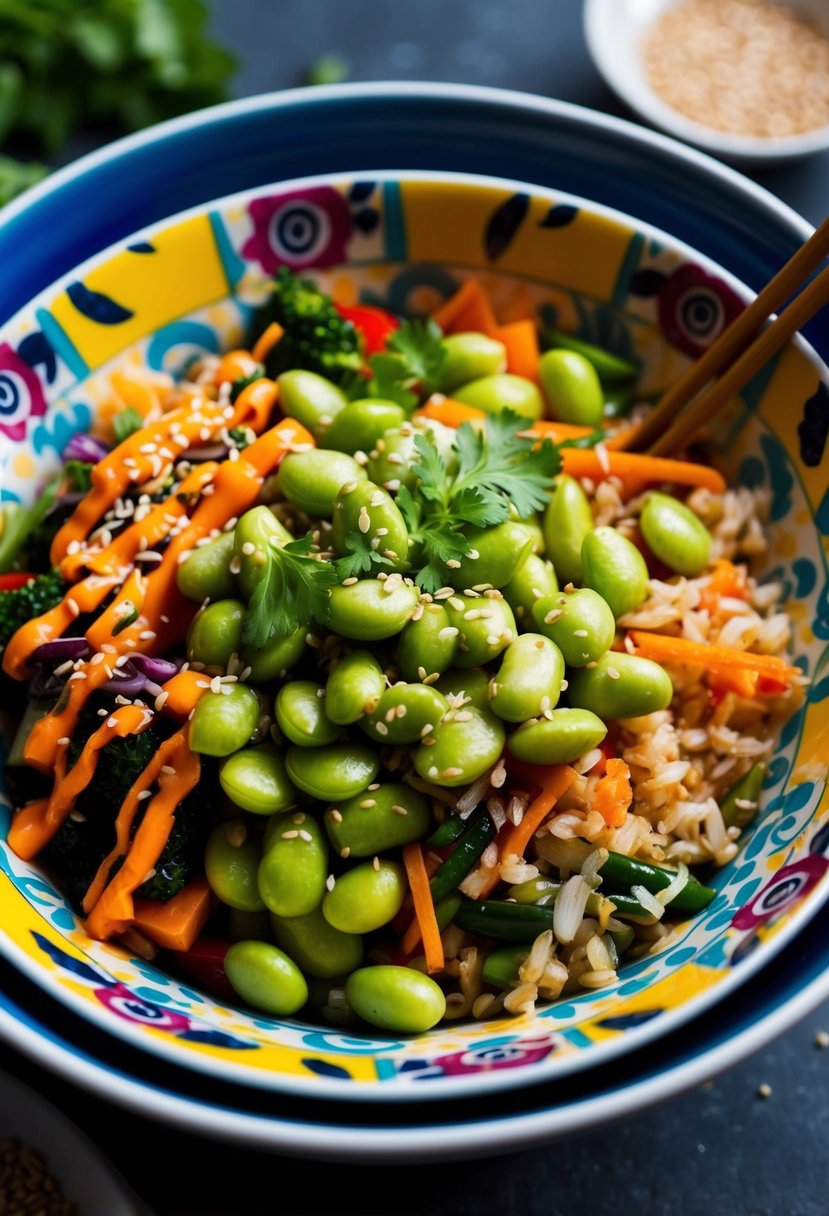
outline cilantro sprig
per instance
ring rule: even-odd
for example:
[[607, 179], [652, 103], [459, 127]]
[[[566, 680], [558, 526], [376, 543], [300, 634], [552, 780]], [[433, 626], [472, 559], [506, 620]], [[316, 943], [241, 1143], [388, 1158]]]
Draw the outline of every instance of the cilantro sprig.
[[413, 491], [404, 486], [397, 493], [397, 504], [404, 517], [412, 541], [421, 546], [426, 561], [414, 578], [425, 591], [433, 592], [446, 583], [446, 562], [468, 556], [470, 545], [462, 529], [468, 526], [483, 528], [495, 526], [507, 520], [511, 504], [522, 518], [544, 507], [561, 464], [558, 448], [547, 438], [537, 447], [534, 440], [520, 435], [527, 421], [511, 410], [487, 417], [482, 432], [466, 422], [457, 430], [454, 446], [458, 470], [452, 473], [431, 436], [419, 435], [414, 438], [419, 460], [412, 466], [418, 481]]
[[410, 412], [422, 399], [439, 389], [446, 359], [446, 351], [442, 343], [442, 331], [434, 320], [405, 320], [386, 341], [386, 350], [369, 358], [370, 378], [358, 374], [351, 378], [345, 388], [350, 398], [371, 397], [395, 402]]
[[243, 626], [242, 642], [258, 649], [264, 647], [274, 636], [284, 636], [292, 632], [300, 625], [308, 625], [313, 619], [323, 624], [329, 616], [329, 591], [341, 581], [333, 563], [311, 555], [312, 541], [310, 535], [280, 547], [270, 538], [264, 548], [265, 562], [261, 578], [252, 594]]

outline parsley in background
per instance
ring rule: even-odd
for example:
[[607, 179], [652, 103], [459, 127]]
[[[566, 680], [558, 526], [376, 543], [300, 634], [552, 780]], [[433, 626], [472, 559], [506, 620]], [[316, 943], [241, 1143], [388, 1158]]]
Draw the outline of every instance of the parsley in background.
[[[224, 100], [235, 63], [233, 56], [206, 37], [208, 10], [204, 0], [0, 0], [0, 148], [24, 147], [47, 157], [57, 154], [81, 127], [102, 126], [126, 132]], [[47, 173], [44, 166], [0, 154], [0, 205]]]

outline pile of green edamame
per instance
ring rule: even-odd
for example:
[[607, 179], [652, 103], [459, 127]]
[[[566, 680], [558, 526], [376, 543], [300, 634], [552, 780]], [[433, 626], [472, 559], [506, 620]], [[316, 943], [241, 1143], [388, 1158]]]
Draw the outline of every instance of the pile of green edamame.
[[[612, 722], [665, 709], [672, 700], [672, 683], [661, 665], [614, 648], [618, 618], [640, 606], [648, 595], [648, 568], [642, 551], [613, 526], [595, 527], [589, 499], [577, 480], [560, 474], [550, 484], [544, 509], [462, 529], [463, 555], [444, 560], [442, 585], [426, 594], [412, 576], [423, 560], [424, 540], [400, 507], [417, 498], [425, 442], [449, 473], [458, 464], [457, 433], [437, 423], [411, 420], [402, 404], [377, 398], [349, 401], [336, 385], [313, 372], [295, 369], [279, 376], [281, 409], [313, 432], [319, 447], [289, 454], [267, 487], [268, 501], [245, 512], [231, 529], [195, 550], [179, 568], [179, 589], [205, 604], [190, 627], [187, 658], [213, 682], [191, 719], [190, 746], [217, 762], [218, 781], [235, 811], [212, 830], [204, 857], [207, 880], [228, 913], [234, 943], [226, 954], [226, 975], [245, 1002], [278, 1016], [327, 1005], [332, 985], [345, 990], [345, 1007], [377, 1027], [397, 1033], [425, 1031], [441, 1019], [446, 1003], [437, 981], [393, 958], [411, 914], [401, 848], [416, 840], [451, 849], [431, 883], [440, 928], [452, 922], [486, 937], [498, 914], [462, 900], [456, 891], [496, 832], [487, 812], [437, 821], [430, 789], [469, 786], [506, 756], [538, 766], [573, 762], [602, 743]], [[492, 416], [507, 406], [526, 419], [540, 417], [547, 396], [562, 421], [591, 425], [601, 423], [609, 393], [599, 374], [614, 357], [590, 348], [548, 351], [541, 359], [540, 384], [506, 373], [502, 343], [471, 332], [443, 338], [442, 390]], [[698, 575], [709, 562], [711, 537], [696, 515], [672, 495], [652, 493], [640, 516], [641, 536], [652, 556], [677, 574]], [[545, 880], [538, 889], [500, 897], [505, 940], [531, 939], [548, 926], [557, 885]], [[354, 564], [314, 598], [312, 565]], [[496, 951], [484, 975], [496, 987], [515, 978]], [[323, 602], [325, 611], [291, 619], [290, 606]], [[372, 964], [369, 952], [379, 947], [390, 963]], [[654, 890], [667, 885], [671, 872], [660, 871]], [[627, 895], [632, 920], [643, 910]], [[291, 551], [298, 538], [307, 538], [304, 552]]]

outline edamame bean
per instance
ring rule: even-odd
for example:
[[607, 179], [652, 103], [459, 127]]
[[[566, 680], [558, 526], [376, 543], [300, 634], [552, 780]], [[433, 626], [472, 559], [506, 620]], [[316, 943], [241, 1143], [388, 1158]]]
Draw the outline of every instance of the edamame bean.
[[521, 416], [533, 420], [541, 419], [544, 414], [544, 404], [540, 391], [534, 382], [526, 378], [509, 373], [501, 373], [476, 379], [452, 392], [454, 399], [488, 413], [498, 413], [504, 409], [510, 409]]
[[318, 449], [313, 449], [303, 452], [294, 452], [285, 457], [280, 465], [277, 479], [279, 488], [284, 497], [312, 516], [330, 519], [333, 513], [335, 498], [341, 487], [349, 482], [365, 480], [368, 474], [352, 457], [340, 452]]
[[361, 965], [363, 954], [363, 943], [360, 935], [344, 933], [330, 925], [319, 908], [302, 917], [286, 918], [271, 916], [271, 926], [274, 940], [298, 965], [306, 976], [321, 979], [331, 979], [349, 974]]
[[459, 710], [450, 712], [436, 727], [431, 737], [433, 744], [427, 739], [416, 748], [412, 757], [416, 769], [422, 777], [439, 785], [450, 787], [471, 783], [496, 763], [504, 747], [505, 733], [500, 721], [494, 714], [465, 706]]
[[407, 886], [402, 866], [395, 862], [375, 859], [375, 861], [362, 863], [347, 871], [336, 879], [333, 888], [327, 891], [322, 901], [322, 910], [326, 920], [341, 932], [357, 934], [369, 933], [385, 925], [395, 917], [402, 906]]
[[374, 712], [386, 685], [384, 672], [375, 658], [367, 651], [357, 650], [346, 656], [334, 667], [327, 680], [325, 696], [325, 710], [329, 720], [340, 725], [348, 725], [358, 721], [367, 714]]
[[510, 735], [507, 744], [508, 751], [518, 759], [532, 764], [547, 765], [572, 762], [598, 745], [606, 736], [607, 728], [596, 714], [584, 709], [561, 708], [553, 710], [549, 717], [526, 722]]
[[229, 949], [225, 957], [225, 971], [232, 986], [241, 999], [253, 1007], [276, 1016], [288, 1016], [300, 1010], [308, 998], [308, 987], [300, 969], [283, 951], [270, 943], [252, 940], [236, 942]]
[[533, 607], [533, 616], [539, 632], [556, 643], [569, 667], [581, 667], [595, 661], [608, 651], [615, 637], [615, 619], [606, 601], [592, 589], [585, 588], [580, 590], [572, 589], [537, 601]]
[[512, 611], [505, 599], [471, 596], [458, 594], [445, 601], [451, 625], [459, 630], [459, 647], [455, 662], [456, 666], [461, 668], [481, 665], [492, 661], [513, 641], [517, 633], [517, 629]]
[[409, 967], [382, 965], [359, 969], [350, 975], [346, 984], [346, 993], [349, 1003], [364, 1021], [381, 1029], [396, 1033], [423, 1033], [437, 1024], [444, 1015], [446, 1008], [445, 996], [437, 983], [429, 977]]
[[348, 483], [340, 489], [335, 500], [333, 518], [332, 538], [335, 551], [342, 556], [352, 552], [350, 540], [355, 537], [363, 538], [366, 544], [396, 565], [406, 563], [409, 547], [408, 530], [398, 507], [387, 491], [369, 481]]
[[189, 741], [191, 749], [202, 754], [221, 757], [227, 756], [245, 746], [256, 728], [261, 712], [260, 703], [255, 693], [244, 684], [237, 683], [223, 686], [220, 693], [206, 692], [198, 702], [190, 724]]
[[312, 750], [296, 746], [289, 748], [286, 757], [286, 766], [289, 777], [302, 791], [322, 801], [331, 802], [358, 794], [375, 780], [379, 766], [379, 760], [374, 749], [364, 745], [352, 743], [342, 743]]
[[296, 792], [288, 778], [281, 754], [271, 742], [262, 744], [236, 752], [223, 763], [219, 771], [220, 784], [226, 795], [238, 806], [255, 814], [267, 816], [286, 810], [296, 804]]
[[551, 710], [559, 699], [564, 672], [564, 660], [558, 647], [547, 638], [535, 633], [526, 633], [517, 637], [506, 650], [497, 674], [490, 683], [490, 708], [502, 719], [511, 722], [522, 722]]
[[236, 577], [231, 573], [230, 564], [234, 554], [234, 531], [222, 534], [207, 544], [196, 547], [181, 565], [177, 566], [176, 579], [178, 588], [187, 598], [201, 602], [206, 598], [219, 600], [233, 597], [236, 593]]
[[505, 344], [478, 332], [463, 332], [445, 336], [442, 341], [445, 358], [441, 378], [441, 392], [448, 393], [461, 386], [477, 379], [505, 372], [507, 364]]
[[190, 662], [198, 662], [213, 673], [224, 672], [232, 655], [238, 654], [241, 648], [241, 637], [246, 608], [239, 600], [225, 599], [209, 605], [197, 614], [190, 626], [187, 641], [187, 657]]
[[399, 427], [406, 419], [406, 411], [394, 402], [377, 399], [358, 399], [348, 404], [336, 418], [326, 432], [321, 442], [322, 448], [333, 449], [352, 455], [358, 451], [367, 453], [373, 450], [378, 440], [388, 431]]
[[648, 570], [643, 556], [634, 544], [615, 528], [601, 525], [588, 533], [582, 542], [581, 561], [585, 585], [602, 596], [617, 619], [639, 607], [647, 596]]
[[640, 525], [643, 537], [653, 554], [672, 570], [688, 577], [694, 577], [704, 570], [709, 560], [712, 541], [711, 534], [699, 518], [683, 503], [669, 495], [653, 492], [648, 495], [640, 517]]
[[300, 659], [305, 652], [307, 630], [305, 626], [300, 626], [290, 634], [274, 637], [261, 649], [243, 646], [240, 657], [243, 668], [249, 667], [250, 671], [247, 677], [254, 684], [265, 683], [285, 675]]
[[328, 850], [327, 841], [321, 827], [314, 817], [301, 811], [272, 817], [268, 822], [263, 840], [263, 851], [257, 874], [259, 892], [266, 907], [277, 916], [290, 917], [306, 915], [319, 906], [323, 897], [328, 870]]
[[540, 599], [554, 595], [559, 589], [554, 570], [550, 562], [531, 552], [520, 565], [512, 579], [502, 589], [504, 597], [509, 604], [519, 625], [529, 626], [533, 621], [533, 606]]
[[246, 912], [262, 911], [265, 906], [260, 895], [257, 880], [257, 873], [260, 862], [260, 849], [258, 844], [251, 836], [242, 819], [221, 822], [210, 833], [206, 844], [204, 863], [207, 880], [212, 890], [223, 903], [235, 909]]
[[546, 544], [544, 534], [539, 515], [535, 513], [525, 518], [520, 518], [512, 507], [510, 513], [510, 519], [521, 526], [531, 538], [531, 551], [536, 554], [543, 555], [546, 549]]
[[612, 353], [574, 336], [555, 330], [547, 330], [542, 336], [551, 346], [577, 352], [588, 360], [595, 368], [603, 385], [615, 385], [629, 382], [638, 376], [639, 369], [637, 365]]
[[610, 652], [600, 659], [594, 668], [583, 668], [570, 674], [568, 695], [573, 706], [593, 711], [603, 721], [641, 716], [667, 708], [671, 703], [673, 690], [670, 678], [663, 668], [653, 661], [621, 652]]
[[459, 567], [448, 569], [447, 578], [448, 583], [459, 590], [486, 584], [491, 588], [499, 589], [509, 582], [532, 548], [532, 538], [527, 529], [519, 522], [508, 521], [497, 526], [485, 529], [470, 529], [466, 535], [468, 548], [467, 555], [461, 558]]
[[539, 362], [539, 377], [553, 417], [566, 423], [596, 427], [601, 423], [604, 409], [604, 395], [596, 369], [582, 354], [562, 349], [553, 349], [544, 353]]
[[409, 621], [401, 633], [398, 645], [398, 661], [401, 673], [405, 679], [412, 681], [424, 678], [434, 673], [443, 673], [453, 664], [458, 648], [458, 635], [451, 624], [447, 610], [442, 604], [435, 602], [422, 604], [423, 611], [421, 615]]
[[276, 720], [280, 730], [291, 742], [303, 747], [317, 747], [332, 743], [339, 737], [340, 732], [338, 726], [330, 721], [326, 715], [324, 706], [325, 688], [313, 681], [297, 680], [284, 685], [276, 695], [274, 706]]
[[547, 552], [553, 563], [557, 577], [562, 584], [570, 582], [578, 583], [582, 581], [581, 550], [585, 536], [593, 529], [593, 517], [589, 502], [578, 482], [567, 474], [559, 478], [545, 512], [544, 521], [544, 530]]
[[324, 817], [325, 827], [332, 847], [340, 856], [345, 848], [352, 857], [370, 857], [417, 840], [426, 835], [433, 825], [430, 806], [425, 797], [407, 785], [390, 783], [347, 800], [342, 800], [327, 810]]
[[401, 631], [412, 615], [418, 603], [418, 591], [394, 572], [385, 579], [375, 578], [363, 579], [354, 584], [337, 586], [330, 592], [328, 625], [335, 632], [345, 637], [363, 641], [379, 640], [394, 636]]
[[272, 544], [280, 548], [294, 539], [267, 506], [259, 506], [246, 511], [237, 522], [234, 533], [234, 554], [239, 568], [238, 581], [244, 596], [249, 599], [262, 577], [266, 568], [265, 557], [267, 546]]
[[433, 686], [449, 700], [456, 702], [455, 708], [474, 708], [483, 712], [489, 712], [489, 676], [480, 668], [447, 671]]
[[430, 684], [399, 682], [384, 691], [374, 713], [361, 721], [361, 726], [371, 738], [380, 743], [403, 744], [416, 742], [428, 727], [433, 728], [448, 710], [449, 705], [445, 697]]
[[347, 398], [336, 385], [316, 373], [307, 370], [295, 369], [281, 373], [277, 380], [280, 392], [280, 405], [285, 415], [294, 418], [319, 437], [348, 404]]

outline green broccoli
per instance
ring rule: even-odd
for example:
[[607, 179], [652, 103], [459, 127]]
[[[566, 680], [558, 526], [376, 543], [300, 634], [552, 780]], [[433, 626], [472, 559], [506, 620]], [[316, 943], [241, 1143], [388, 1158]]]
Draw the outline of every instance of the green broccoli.
[[0, 650], [6, 645], [17, 629], [30, 620], [48, 611], [59, 603], [68, 589], [67, 585], [55, 569], [46, 573], [37, 575], [34, 579], [17, 589], [0, 592]]
[[266, 369], [269, 376], [274, 377], [287, 370], [304, 369], [313, 371], [338, 383], [362, 368], [364, 364], [355, 327], [341, 316], [328, 296], [321, 292], [311, 280], [300, 278], [283, 266], [277, 273], [271, 298], [254, 316], [251, 335], [255, 339], [271, 322], [277, 322], [286, 332], [266, 358]]
[[171, 834], [156, 864], [154, 875], [142, 884], [135, 893], [139, 897], [164, 903], [178, 893], [202, 864], [206, 837], [206, 823], [202, 794], [197, 799], [191, 795], [177, 809]]

